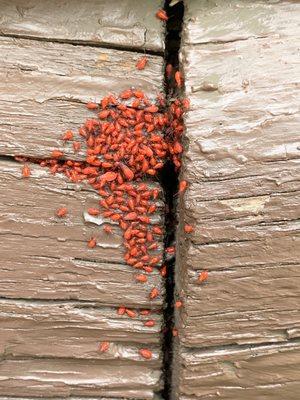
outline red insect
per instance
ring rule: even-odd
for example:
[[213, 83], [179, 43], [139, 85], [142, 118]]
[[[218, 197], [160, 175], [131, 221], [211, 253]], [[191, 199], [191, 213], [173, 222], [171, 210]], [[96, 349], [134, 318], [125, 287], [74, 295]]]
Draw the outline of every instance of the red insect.
[[97, 104], [93, 102], [90, 102], [86, 104], [86, 107], [91, 110], [94, 110], [98, 108], [98, 105]]
[[59, 158], [63, 157], [64, 153], [58, 150], [53, 150], [51, 154], [51, 157], [54, 158]]
[[113, 228], [107, 225], [104, 225], [103, 227], [103, 231], [108, 234], [111, 234], [113, 230], [111, 229]]
[[126, 309], [126, 314], [131, 318], [135, 318], [136, 317], [136, 313], [132, 310], [128, 309]]
[[29, 166], [25, 164], [22, 169], [22, 177], [24, 178], [28, 178], [31, 174], [31, 172]]
[[136, 68], [139, 70], [143, 70], [145, 67], [148, 61], [148, 58], [146, 57], [142, 57], [137, 61], [136, 66]]
[[167, 273], [167, 269], [166, 265], [165, 265], [161, 268], [160, 273], [162, 277], [166, 277]]
[[126, 311], [126, 308], [124, 306], [120, 306], [118, 309], [117, 313], [119, 314], [117, 315], [124, 315]]
[[176, 83], [179, 88], [182, 86], [182, 76], [180, 71], [176, 71], [175, 73], [175, 77], [174, 75]]
[[203, 271], [199, 274], [198, 278], [198, 282], [201, 283], [207, 280], [208, 278], [208, 271]]
[[152, 359], [152, 352], [148, 349], [141, 349], [140, 348], [139, 353], [143, 358], [148, 359]]
[[159, 292], [157, 288], [153, 288], [151, 291], [149, 296], [151, 300], [152, 300], [159, 296]]
[[73, 148], [75, 152], [77, 152], [81, 149], [81, 145], [80, 142], [75, 141], [74, 143], [73, 141]]
[[190, 224], [185, 224], [184, 229], [185, 233], [192, 233], [194, 230], [193, 226], [189, 225]]
[[187, 181], [183, 180], [179, 182], [179, 193], [181, 193], [185, 192], [186, 189], [188, 185]]
[[68, 212], [68, 211], [66, 207], [62, 207], [60, 208], [56, 211], [56, 215], [60, 218], [62, 218], [66, 216]]
[[175, 308], [179, 309], [180, 308], [181, 308], [183, 304], [182, 301], [178, 300], [175, 302]]
[[109, 342], [105, 341], [103, 342], [101, 342], [99, 346], [99, 351], [102, 352], [107, 352], [109, 350], [110, 344]]
[[144, 322], [144, 325], [148, 327], [152, 327], [155, 326], [155, 321], [153, 320], [148, 320]]
[[93, 215], [91, 216], [96, 216], [100, 214], [100, 210], [96, 208], [89, 208], [88, 210], [88, 214]]
[[168, 20], [168, 17], [165, 11], [161, 9], [156, 12], [156, 17], [161, 20], [166, 21]]
[[147, 276], [142, 274], [139, 274], [135, 276], [135, 278], [138, 282], [145, 283], [146, 283], [148, 279], [147, 280]]
[[95, 238], [91, 238], [88, 242], [88, 245], [87, 243], [88, 248], [92, 249], [92, 248], [96, 247], [96, 245], [97, 243]]
[[178, 331], [175, 327], [174, 329], [173, 327], [172, 332], [173, 337], [177, 337], [178, 335]]
[[68, 141], [73, 139], [74, 135], [72, 131], [69, 130], [64, 133], [66, 134], [64, 134], [62, 139], [65, 141]]

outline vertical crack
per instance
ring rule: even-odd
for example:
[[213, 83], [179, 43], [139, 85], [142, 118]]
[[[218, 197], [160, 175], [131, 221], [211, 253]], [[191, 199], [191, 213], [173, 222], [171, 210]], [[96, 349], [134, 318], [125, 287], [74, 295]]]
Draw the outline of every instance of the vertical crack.
[[[167, 268], [165, 304], [164, 313], [163, 348], [164, 361], [163, 359], [164, 387], [162, 393], [162, 397], [166, 400], [170, 399], [172, 380], [173, 335], [174, 321], [174, 290], [175, 282], [174, 275], [175, 255], [166, 251], [164, 261]], [[165, 165], [160, 175], [160, 181], [165, 193], [166, 208], [165, 213], [165, 230], [166, 234], [164, 242], [165, 250], [175, 245], [175, 235], [177, 223], [176, 196], [178, 189], [178, 178], [179, 172], [173, 163], [170, 159]], [[165, 48], [165, 66], [171, 64], [175, 70], [179, 70], [179, 55], [184, 6], [182, 1], [176, 2], [168, 0], [165, 3], [165, 10], [169, 18], [166, 25]], [[173, 80], [170, 80], [165, 74], [165, 92], [168, 105], [174, 97], [179, 94], [178, 90]]]

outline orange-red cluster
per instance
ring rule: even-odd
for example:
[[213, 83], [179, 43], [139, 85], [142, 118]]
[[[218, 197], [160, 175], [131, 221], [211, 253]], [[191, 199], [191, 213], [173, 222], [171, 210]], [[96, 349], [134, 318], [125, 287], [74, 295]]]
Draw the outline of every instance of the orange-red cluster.
[[[187, 101], [174, 100], [170, 106], [166, 107], [165, 100], [159, 96], [152, 104], [140, 90], [128, 89], [117, 97], [110, 95], [102, 99], [100, 103], [88, 103], [87, 108], [95, 114], [81, 126], [77, 134], [69, 130], [63, 134], [62, 140], [65, 144], [72, 143], [74, 154], [85, 149], [85, 159], [81, 161], [66, 159], [63, 150], [59, 149], [52, 151], [50, 158], [41, 160], [32, 160], [44, 167], [48, 167], [52, 174], [63, 173], [73, 182], [87, 181], [99, 194], [99, 206], [87, 209], [90, 215], [101, 215], [118, 224], [123, 232], [124, 259], [127, 264], [138, 270], [135, 276], [136, 281], [142, 283], [148, 282], [146, 274], [151, 273], [154, 267], [162, 263], [162, 253], [159, 248], [158, 240], [163, 234], [163, 228], [155, 223], [154, 213], [157, 209], [157, 200], [160, 195], [158, 188], [143, 180], [148, 177], [155, 177], [168, 158], [172, 159], [177, 169], [182, 165], [180, 160], [182, 151], [181, 138], [183, 130], [182, 114], [189, 105]], [[137, 315], [134, 311], [121, 307], [117, 313], [124, 313], [133, 318]], [[57, 217], [64, 217], [68, 211], [64, 206], [56, 211]], [[151, 300], [159, 296], [158, 288], [153, 288], [148, 295]], [[93, 236], [86, 245], [92, 250], [98, 244]], [[23, 166], [23, 176], [27, 178], [30, 174], [29, 166]], [[103, 342], [99, 351], [108, 351], [107, 343]], [[144, 358], [151, 358], [144, 348], [140, 353]], [[111, 233], [111, 228], [107, 223], [103, 228], [107, 234]], [[161, 275], [166, 277], [166, 266], [161, 266]], [[151, 320], [144, 324], [153, 327], [153, 321]]]

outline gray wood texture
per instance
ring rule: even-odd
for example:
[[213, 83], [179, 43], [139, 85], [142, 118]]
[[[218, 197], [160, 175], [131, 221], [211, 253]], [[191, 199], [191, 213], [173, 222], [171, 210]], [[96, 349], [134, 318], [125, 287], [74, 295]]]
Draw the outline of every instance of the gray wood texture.
[[[63, 133], [71, 128], [75, 133], [87, 118], [93, 118], [95, 113], [86, 109], [85, 104], [90, 101], [99, 101], [110, 93], [117, 95], [126, 89], [133, 87], [143, 90], [150, 99], [154, 100], [163, 87], [163, 58], [158, 56], [148, 56], [149, 62], [144, 70], [138, 71], [135, 65], [140, 56], [136, 53], [109, 49], [91, 48], [87, 46], [75, 46], [68, 44], [45, 42], [40, 42], [24, 39], [6, 38], [0, 36], [0, 50], [2, 55], [0, 63], [0, 155], [14, 155], [23, 154], [36, 157], [49, 157], [51, 151], [62, 146], [61, 138]], [[66, 156], [75, 159], [82, 159], [84, 155], [84, 149], [75, 156], [72, 145], [67, 144], [64, 150]]]
[[[66, 158], [81, 160], [86, 159], [84, 149], [75, 155], [71, 145], [62, 143], [63, 132], [70, 129], [76, 132], [87, 118], [93, 118], [94, 113], [86, 109], [85, 104], [90, 101], [97, 102], [110, 93], [117, 95], [124, 90], [132, 87], [143, 90], [151, 101], [163, 90], [163, 46], [164, 24], [155, 17], [155, 13], [161, 5], [161, 1], [85, 1], [0, 1], [0, 213], [1, 257], [0, 282], [0, 399], [69, 398], [74, 400], [115, 399], [153, 399], [162, 387], [162, 362], [161, 333], [163, 322], [164, 282], [157, 268], [149, 275], [147, 283], [138, 283], [134, 276], [139, 272], [124, 263], [123, 233], [116, 224], [102, 218], [89, 216], [86, 209], [98, 206], [99, 196], [88, 184], [73, 184], [62, 174], [51, 175], [47, 169], [30, 162], [31, 176], [27, 180], [21, 177], [22, 164], [15, 162], [12, 157], [18, 155], [40, 158], [50, 157], [52, 150], [63, 148]], [[159, 182], [147, 180], [148, 187], [159, 189], [160, 195], [156, 201], [157, 211], [152, 215], [150, 223], [163, 226], [164, 200]], [[145, 51], [155, 55], [147, 54], [148, 64], [144, 70], [138, 71], [135, 64]], [[54, 212], [63, 205], [68, 209], [67, 217], [59, 220]], [[120, 305], [136, 313], [134, 318], [117, 313]], [[151, 361], [143, 358], [139, 352], [143, 347], [152, 351]], [[87, 249], [87, 241], [93, 236], [97, 238], [97, 246], [93, 249]], [[163, 238], [157, 237], [160, 246], [152, 255], [163, 255]], [[154, 286], [161, 292], [157, 298], [150, 300], [149, 295]], [[109, 349], [105, 352], [99, 352], [99, 343], [109, 341]], [[113, 234], [103, 233], [103, 224], [111, 225]], [[154, 327], [144, 325], [147, 320], [154, 320]], [[141, 314], [148, 309], [149, 315]]]
[[[178, 335], [175, 346], [173, 389], [174, 398], [189, 400], [204, 399], [296, 399], [299, 392], [300, 378], [298, 373], [300, 362], [299, 350], [300, 324], [299, 298], [300, 294], [299, 243], [300, 224], [299, 189], [300, 164], [299, 159], [299, 50], [296, 43], [300, 36], [299, 26], [300, 2], [237, 1], [217, 1], [199, 2], [191, 0], [186, 5], [181, 53], [181, 66], [185, 81], [185, 95], [191, 100], [191, 107], [185, 118], [185, 149], [180, 179], [188, 180], [188, 189], [179, 199], [179, 225], [177, 234], [176, 297], [182, 300], [184, 306], [174, 311]], [[200, 285], [198, 277], [202, 270], [208, 270], [208, 280]], [[185, 223], [193, 225], [195, 229], [190, 235], [183, 232]]]
[[141, 5], [140, 0], [66, 0], [62, 1], [58, 0], [12, 0], [0, 0], [0, 30], [2, 34], [50, 40], [56, 40], [77, 43], [84, 43], [92, 45], [132, 48], [138, 50], [149, 50], [157, 52], [162, 52], [164, 48], [164, 24], [156, 18], [155, 13], [164, 3], [160, 0], [144, 0]]

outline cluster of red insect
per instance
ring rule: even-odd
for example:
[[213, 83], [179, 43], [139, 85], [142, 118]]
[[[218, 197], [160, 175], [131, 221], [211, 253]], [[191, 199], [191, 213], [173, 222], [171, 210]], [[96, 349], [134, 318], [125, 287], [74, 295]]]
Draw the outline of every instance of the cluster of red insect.
[[[155, 102], [151, 102], [141, 90], [127, 89], [117, 97], [110, 95], [102, 99], [100, 103], [88, 103], [87, 108], [95, 114], [79, 128], [78, 133], [69, 130], [63, 134], [62, 141], [73, 146], [74, 153], [85, 150], [84, 161], [67, 160], [64, 153], [60, 148], [52, 151], [50, 159], [34, 160], [44, 167], [48, 167], [52, 174], [61, 173], [65, 174], [69, 180], [76, 183], [86, 181], [97, 191], [100, 197], [98, 207], [88, 209], [88, 213], [95, 216], [101, 215], [109, 221], [102, 228], [109, 234], [112, 230], [109, 220], [117, 223], [123, 232], [123, 241], [125, 249], [124, 261], [137, 270], [136, 281], [142, 283], [147, 282], [147, 274], [151, 273], [154, 267], [162, 265], [162, 256], [159, 247], [163, 233], [163, 228], [155, 223], [155, 214], [160, 193], [156, 186], [145, 181], [147, 177], [155, 177], [168, 158], [172, 159], [176, 167], [180, 169], [182, 152], [181, 137], [183, 129], [182, 115], [189, 105], [187, 100], [175, 100], [167, 108], [163, 97], [158, 96]], [[154, 286], [148, 295], [151, 300], [159, 296], [159, 291]], [[91, 249], [97, 246], [97, 238], [92, 237], [86, 245]], [[58, 217], [63, 218], [69, 211], [63, 207], [56, 211]], [[23, 168], [23, 177], [29, 177], [30, 171], [26, 164]], [[166, 276], [166, 266], [161, 266], [160, 271], [162, 276]], [[133, 319], [135, 313], [131, 310], [124, 310]], [[179, 190], [181, 192], [185, 190], [186, 185], [183, 181]], [[147, 326], [153, 326], [151, 319]]]

